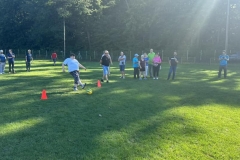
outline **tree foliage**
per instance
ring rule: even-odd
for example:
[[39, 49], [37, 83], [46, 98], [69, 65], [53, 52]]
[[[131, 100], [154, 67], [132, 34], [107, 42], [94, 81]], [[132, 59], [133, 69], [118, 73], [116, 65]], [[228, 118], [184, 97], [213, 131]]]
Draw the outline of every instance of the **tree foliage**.
[[[226, 30], [226, 24], [227, 0], [203, 0], [199, 1], [193, 0], [117, 0], [20, 0], [1, 0], [0, 3], [0, 36], [0, 47], [7, 48], [63, 49], [63, 19], [66, 23], [66, 42], [68, 50], [101, 50], [105, 49], [128, 50], [143, 50], [151, 48], [159, 49], [177, 49], [194, 50], [205, 49], [209, 50], [218, 49], [224, 49]], [[240, 0], [230, 0], [229, 48], [233, 50], [240, 51], [240, 47], [238, 43], [240, 40]]]

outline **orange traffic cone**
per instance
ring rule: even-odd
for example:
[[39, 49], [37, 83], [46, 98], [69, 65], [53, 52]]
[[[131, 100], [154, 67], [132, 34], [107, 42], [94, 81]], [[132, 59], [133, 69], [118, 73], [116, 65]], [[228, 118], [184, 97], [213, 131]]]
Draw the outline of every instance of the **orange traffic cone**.
[[101, 83], [99, 79], [97, 82], [97, 87], [100, 88], [101, 87]]
[[41, 100], [45, 100], [49, 98], [47, 98], [46, 90], [43, 90], [42, 93]]

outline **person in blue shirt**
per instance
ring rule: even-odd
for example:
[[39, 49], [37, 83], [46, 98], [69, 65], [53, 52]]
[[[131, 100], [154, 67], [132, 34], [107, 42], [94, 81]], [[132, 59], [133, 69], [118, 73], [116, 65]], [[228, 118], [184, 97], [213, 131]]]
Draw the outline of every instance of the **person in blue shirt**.
[[62, 71], [65, 72], [65, 65], [69, 66], [68, 67], [68, 71], [72, 76], [74, 79], [74, 91], [77, 91], [78, 90], [77, 87], [79, 85], [84, 89], [86, 85], [86, 83], [82, 83], [79, 76], [80, 75], [79, 68], [79, 67], [85, 69], [86, 71], [86, 68], [78, 62], [79, 61], [75, 59], [75, 54], [71, 53], [70, 56], [70, 58], [65, 59], [63, 63], [62, 64]]
[[7, 57], [9, 65], [9, 73], [15, 73], [14, 67], [14, 63], [15, 55], [12, 51], [12, 49], [9, 49], [9, 54], [8, 52]]
[[220, 66], [219, 67], [218, 78], [221, 78], [221, 73], [223, 69], [224, 71], [224, 78], [228, 77], [227, 76], [227, 63], [229, 60], [229, 56], [227, 55], [225, 50], [223, 50], [222, 55], [219, 56]]
[[133, 61], [132, 59], [134, 71], [134, 78], [137, 79], [135, 78], [139, 79], [139, 63], [138, 56], [140, 56], [136, 53], [134, 56]]
[[31, 62], [33, 59], [30, 48], [28, 51], [28, 52], [25, 57], [26, 63], [26, 71], [30, 72]]
[[6, 58], [4, 54], [3, 55], [3, 50], [0, 50], [0, 74], [4, 74], [5, 66], [6, 62]]

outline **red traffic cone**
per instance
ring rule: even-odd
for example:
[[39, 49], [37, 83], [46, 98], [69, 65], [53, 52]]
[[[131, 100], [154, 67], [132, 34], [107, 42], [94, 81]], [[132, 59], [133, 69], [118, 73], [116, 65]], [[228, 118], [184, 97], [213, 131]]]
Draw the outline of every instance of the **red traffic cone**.
[[42, 91], [41, 100], [45, 100], [49, 98], [47, 98], [46, 90], [44, 90]]
[[97, 82], [97, 87], [100, 88], [101, 87], [101, 83], [99, 79]]

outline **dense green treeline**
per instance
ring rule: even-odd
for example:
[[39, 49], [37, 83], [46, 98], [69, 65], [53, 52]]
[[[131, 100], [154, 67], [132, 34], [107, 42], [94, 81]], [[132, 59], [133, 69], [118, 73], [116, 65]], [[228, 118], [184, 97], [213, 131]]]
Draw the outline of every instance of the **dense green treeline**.
[[[0, 0], [0, 48], [25, 48], [53, 50], [63, 50], [63, 25], [65, 20], [66, 32], [66, 47], [67, 51], [74, 50], [96, 50], [100, 51], [105, 49], [118, 50], [149, 50], [149, 48], [153, 48], [157, 50], [187, 50], [191, 51], [202, 50], [211, 51], [217, 49], [224, 49], [226, 32], [226, 24], [227, 0], [202, 0], [200, 1], [192, 0], [98, 0], [5, 0]], [[240, 0], [230, 0], [229, 49], [236, 51], [240, 51]]]

